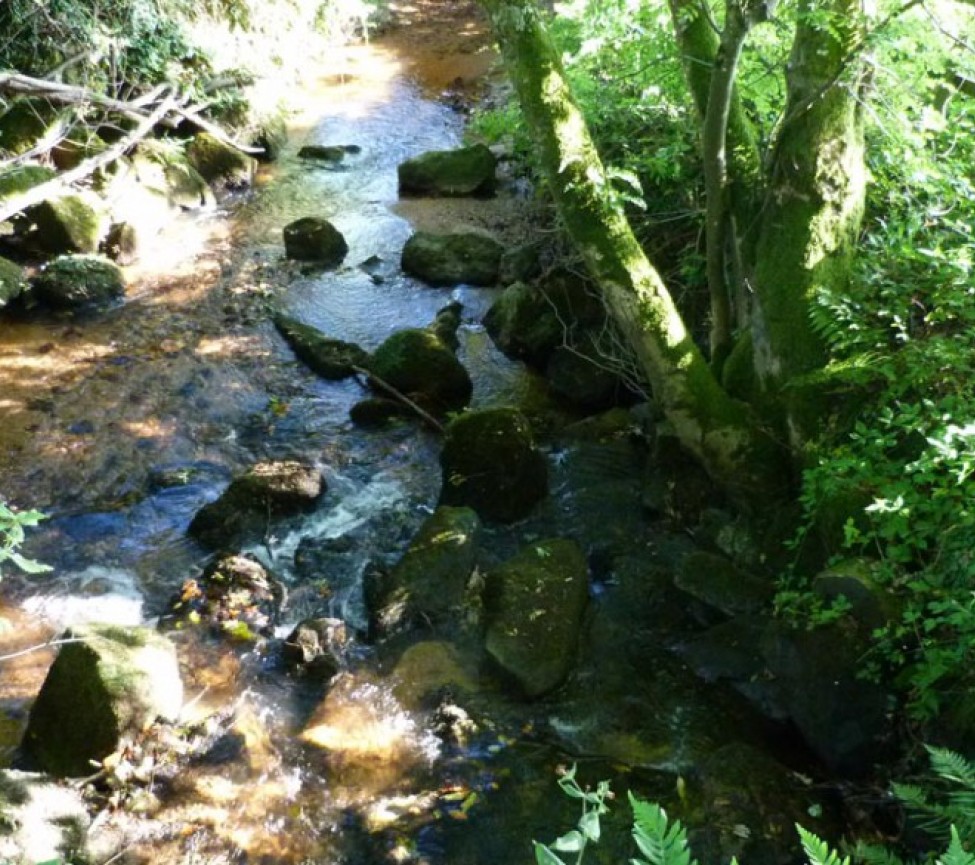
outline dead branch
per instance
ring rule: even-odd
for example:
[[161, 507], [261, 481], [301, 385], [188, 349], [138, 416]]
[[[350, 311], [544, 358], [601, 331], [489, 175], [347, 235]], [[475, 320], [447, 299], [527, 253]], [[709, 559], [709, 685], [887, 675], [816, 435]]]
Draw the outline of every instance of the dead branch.
[[365, 377], [371, 382], [410, 409], [435, 430], [441, 434], [445, 432], [444, 426], [435, 418], [407, 396], [390, 384], [366, 369], [358, 366], [351, 366], [354, 372]]
[[103, 152], [83, 161], [76, 167], [59, 175], [51, 180], [33, 187], [25, 192], [0, 202], [0, 224], [28, 208], [56, 195], [72, 184], [89, 176], [98, 169], [118, 159], [137, 143], [147, 136], [159, 122], [159, 118], [174, 110], [176, 102], [175, 97], [170, 95], [127, 136]]

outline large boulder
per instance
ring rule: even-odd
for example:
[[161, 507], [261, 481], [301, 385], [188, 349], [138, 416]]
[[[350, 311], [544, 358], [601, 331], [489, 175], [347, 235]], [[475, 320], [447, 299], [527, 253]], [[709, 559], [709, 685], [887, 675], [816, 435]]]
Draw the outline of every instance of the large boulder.
[[[426, 410], [441, 414], [464, 408], [471, 399], [473, 385], [467, 370], [433, 328], [411, 328], [394, 332], [376, 349], [368, 363], [368, 370], [379, 379], [414, 400]], [[381, 393], [386, 393], [381, 385], [374, 382], [375, 388]]]
[[301, 360], [320, 376], [330, 380], [338, 380], [354, 375], [357, 367], [361, 368], [367, 366], [369, 355], [364, 349], [352, 343], [330, 338], [314, 327], [282, 313], [277, 313], [274, 317], [274, 324], [296, 355]]
[[348, 245], [342, 234], [327, 220], [315, 217], [305, 217], [288, 224], [283, 230], [284, 245], [287, 257], [295, 260], [315, 263], [327, 268], [339, 267], [348, 252]]
[[448, 426], [440, 460], [442, 472], [441, 504], [471, 507], [483, 518], [503, 522], [512, 522], [526, 516], [537, 502], [546, 496], [548, 491], [547, 463], [542, 453], [535, 447], [530, 426], [524, 415], [513, 409], [502, 408], [474, 411], [461, 415]]
[[495, 240], [483, 234], [468, 232], [441, 234], [420, 231], [412, 235], [404, 246], [401, 263], [404, 272], [434, 286], [453, 286], [463, 284], [488, 286], [497, 283], [503, 247]]
[[61, 636], [65, 641], [32, 707], [22, 746], [27, 756], [37, 767], [57, 776], [78, 776], [91, 774], [93, 762], [97, 763], [115, 751], [126, 736], [137, 734], [157, 719], [176, 721], [182, 706], [183, 692], [175, 648], [166, 637], [148, 628], [125, 628], [114, 626], [85, 625], [72, 627]]
[[32, 291], [40, 300], [51, 307], [67, 309], [108, 304], [123, 297], [125, 292], [125, 282], [121, 270], [113, 263], [104, 257], [88, 255], [71, 255], [58, 258], [45, 265], [31, 281]]
[[370, 632], [373, 637], [385, 637], [408, 628], [439, 625], [462, 616], [469, 582], [476, 563], [476, 546], [480, 523], [477, 513], [468, 508], [439, 507], [425, 522], [396, 566], [368, 593], [367, 602], [370, 607]]
[[0, 310], [21, 294], [26, 287], [27, 282], [22, 267], [0, 256]]
[[774, 587], [770, 580], [741, 571], [725, 557], [704, 551], [695, 551], [683, 557], [675, 579], [675, 586], [707, 606], [728, 616], [757, 614], [768, 607], [774, 593]]
[[5, 104], [5, 109], [0, 115], [0, 151], [10, 155], [19, 155], [33, 148], [58, 119], [59, 109], [52, 105], [48, 100], [41, 98], [25, 97]]
[[226, 547], [260, 535], [266, 527], [267, 519], [301, 512], [310, 509], [325, 490], [325, 484], [318, 466], [293, 460], [259, 462], [243, 475], [235, 478], [221, 496], [198, 511], [187, 530], [201, 542], [213, 548]]
[[142, 187], [167, 203], [170, 207], [191, 211], [214, 205], [214, 195], [204, 178], [191, 163], [185, 151], [171, 142], [149, 139], [140, 143], [131, 158], [132, 174]]
[[560, 685], [572, 668], [580, 629], [588, 598], [587, 564], [583, 551], [573, 540], [551, 539], [533, 543], [488, 575], [485, 593], [487, 623], [486, 652], [503, 673], [515, 682], [522, 693], [529, 698], [539, 697]]
[[43, 249], [53, 254], [70, 253], [94, 253], [107, 227], [106, 213], [95, 197], [89, 194], [66, 193], [49, 199], [28, 209], [24, 215], [36, 225], [36, 240]]
[[472, 146], [453, 150], [427, 152], [400, 164], [398, 168], [399, 193], [403, 196], [489, 196], [494, 194], [495, 188], [496, 157], [486, 145], [478, 144]]
[[209, 184], [232, 191], [236, 191], [250, 187], [253, 182], [257, 165], [256, 160], [207, 132], [203, 132], [196, 135], [186, 147], [186, 156], [190, 163]]
[[485, 315], [484, 324], [489, 334], [504, 354], [515, 359], [519, 359], [543, 370], [557, 348], [571, 341], [572, 334], [580, 329], [601, 325], [605, 317], [605, 310], [586, 282], [573, 274], [563, 271], [555, 271], [544, 279], [531, 284], [516, 282], [505, 289]]

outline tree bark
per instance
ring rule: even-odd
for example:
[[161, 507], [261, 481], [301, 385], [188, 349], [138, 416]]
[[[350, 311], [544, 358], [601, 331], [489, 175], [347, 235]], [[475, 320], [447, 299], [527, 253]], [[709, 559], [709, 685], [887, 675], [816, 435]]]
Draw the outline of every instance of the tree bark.
[[[823, 366], [827, 349], [814, 327], [809, 313], [819, 294], [841, 291], [848, 281], [851, 258], [863, 217], [866, 180], [862, 102], [865, 76], [863, 56], [864, 17], [859, 0], [801, 0], [789, 69], [786, 113], [777, 140], [757, 250], [754, 285], [758, 301], [752, 329], [755, 367], [764, 390], [775, 400], [784, 395], [783, 387], [798, 376]], [[816, 409], [805, 396], [790, 400], [787, 412], [793, 443], [801, 443], [814, 430]]]
[[488, 11], [560, 217], [600, 289], [608, 309], [683, 446], [696, 457], [716, 481], [738, 499], [753, 501], [782, 490], [788, 480], [778, 447], [756, 427], [745, 405], [732, 399], [722, 390], [687, 330], [661, 278], [645, 256], [619, 206], [614, 202], [607, 177], [583, 117], [571, 95], [558, 54], [545, 31], [538, 9], [531, 0], [481, 0]]

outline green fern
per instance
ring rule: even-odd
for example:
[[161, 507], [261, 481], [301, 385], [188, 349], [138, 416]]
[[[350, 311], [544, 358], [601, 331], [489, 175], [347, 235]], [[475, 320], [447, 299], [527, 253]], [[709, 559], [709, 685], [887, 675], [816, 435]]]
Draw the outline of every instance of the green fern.
[[951, 839], [948, 848], [944, 855], [937, 860], [938, 865], [975, 865], [975, 856], [965, 850], [963, 846], [957, 830], [953, 825], [951, 828]]
[[850, 856], [841, 858], [839, 853], [816, 835], [797, 824], [796, 828], [799, 834], [804, 852], [805, 852], [810, 865], [850, 865]]
[[633, 838], [645, 859], [631, 859], [632, 865], [697, 865], [697, 861], [691, 858], [686, 831], [679, 820], [670, 821], [663, 808], [657, 804], [643, 800], [635, 796], [630, 792], [629, 798], [634, 814]]

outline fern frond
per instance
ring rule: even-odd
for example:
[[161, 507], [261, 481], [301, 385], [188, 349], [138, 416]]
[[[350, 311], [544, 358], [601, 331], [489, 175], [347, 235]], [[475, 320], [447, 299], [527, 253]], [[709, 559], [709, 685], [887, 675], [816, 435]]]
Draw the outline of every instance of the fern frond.
[[696, 861], [691, 858], [686, 831], [678, 820], [670, 821], [664, 809], [657, 804], [640, 799], [630, 792], [629, 797], [634, 816], [633, 836], [639, 850], [646, 859], [647, 865], [697, 865]]
[[853, 860], [862, 865], [917, 865], [912, 862], [906, 862], [891, 849], [877, 844], [871, 844], [860, 841], [855, 846], [852, 853]]
[[971, 790], [975, 790], [975, 765], [961, 755], [949, 749], [926, 746], [931, 762], [932, 768], [936, 774], [942, 778], [960, 783]]
[[809, 865], [850, 865], [850, 857], [845, 857], [841, 859], [839, 853], [816, 835], [797, 824], [796, 827], [809, 863]]
[[965, 850], [958, 835], [957, 829], [953, 825], [951, 828], [951, 839], [944, 855], [937, 860], [938, 865], [975, 865], [975, 856]]

